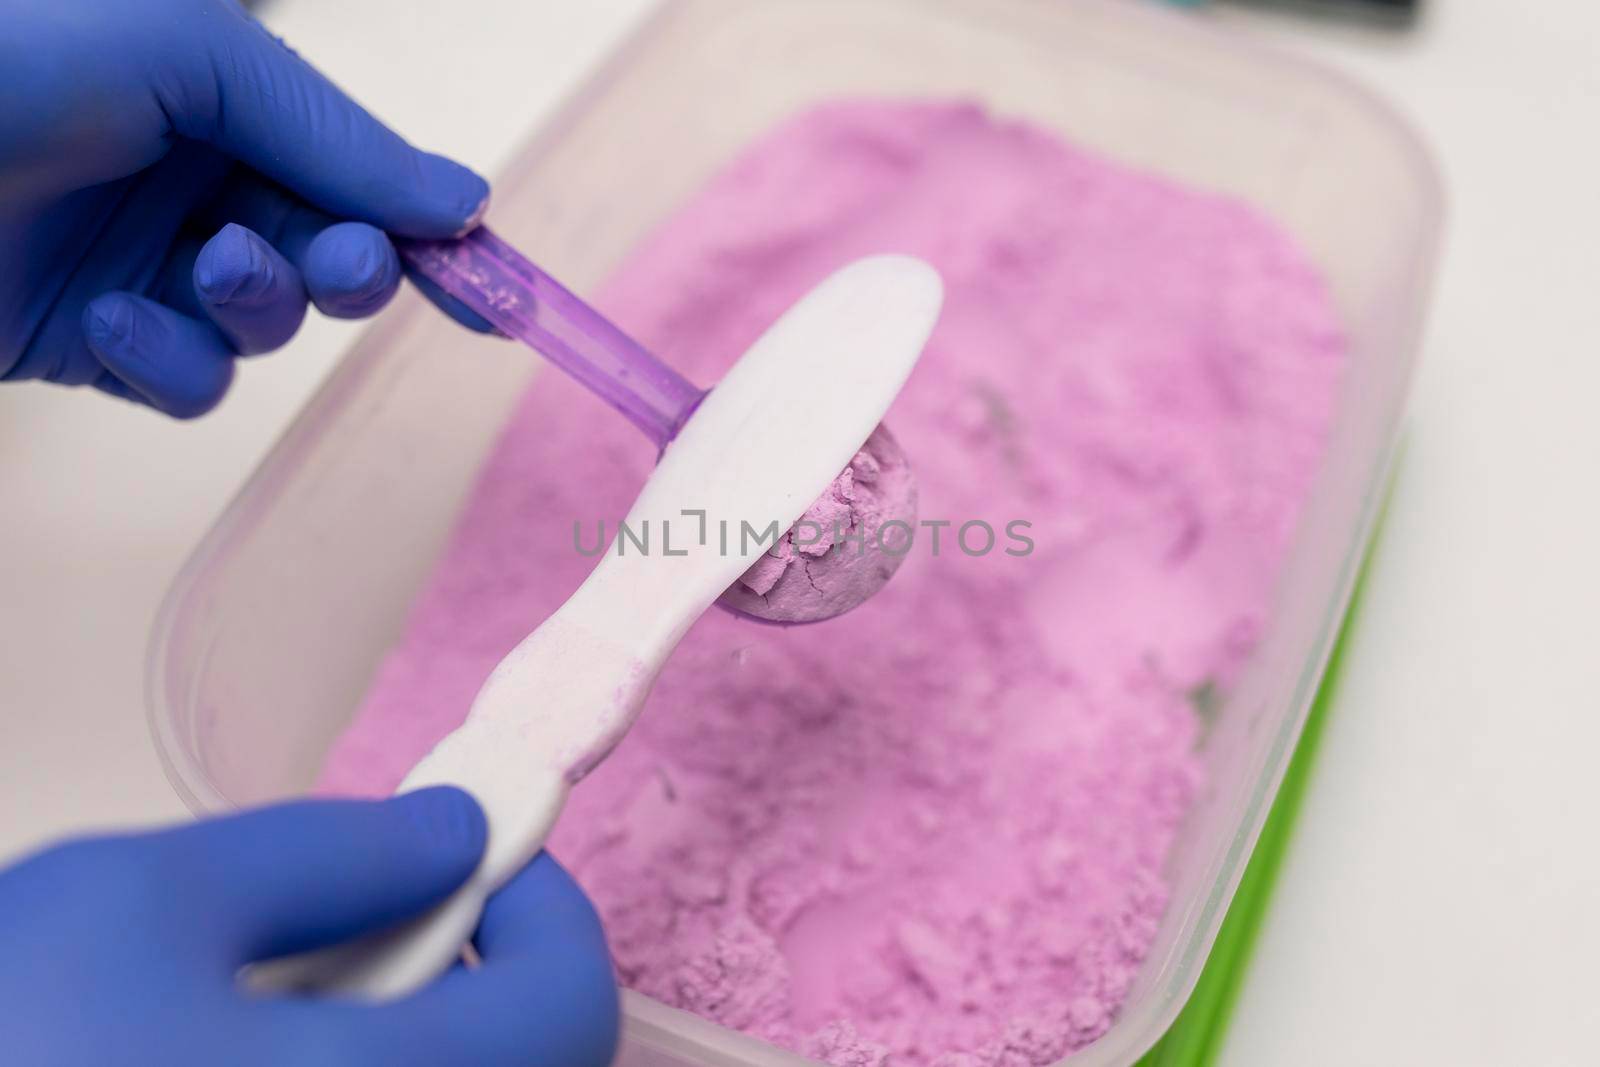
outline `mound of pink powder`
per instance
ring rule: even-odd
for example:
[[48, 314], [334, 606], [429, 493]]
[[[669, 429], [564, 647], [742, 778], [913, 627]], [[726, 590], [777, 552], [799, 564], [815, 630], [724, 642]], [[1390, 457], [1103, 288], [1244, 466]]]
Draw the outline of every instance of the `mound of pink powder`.
[[[648, 240], [599, 296], [600, 307], [693, 379], [712, 382], [781, 311], [838, 266], [869, 252], [909, 252], [933, 262], [947, 283], [947, 308], [921, 364], [888, 419], [920, 482], [922, 527], [902, 569], [869, 603], [832, 622], [782, 630], [713, 610], [691, 632], [667, 667], [635, 730], [576, 793], [551, 845], [597, 900], [624, 983], [647, 995], [839, 1067], [1022, 1067], [1052, 1063], [1109, 1028], [1150, 946], [1168, 901], [1162, 863], [1200, 783], [1194, 691], [1228, 684], [1252, 646], [1329, 428], [1344, 349], [1328, 294], [1291, 241], [1247, 206], [1114, 165], [1035, 128], [956, 104], [848, 101], [806, 112], [759, 140]], [[648, 440], [554, 372], [527, 394], [485, 469], [455, 536], [353, 724], [330, 755], [322, 782], [330, 791], [384, 793], [464, 712], [495, 661], [571, 593], [593, 562], [574, 550], [573, 524], [621, 517], [654, 459]], [[976, 519], [998, 531], [1021, 519], [1032, 552], [962, 552], [955, 533]]]

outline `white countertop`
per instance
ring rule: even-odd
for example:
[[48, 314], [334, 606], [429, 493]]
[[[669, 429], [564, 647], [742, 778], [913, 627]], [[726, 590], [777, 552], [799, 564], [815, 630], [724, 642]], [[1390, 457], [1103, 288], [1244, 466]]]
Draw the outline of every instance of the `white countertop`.
[[[1228, 1041], [1228, 1064], [1561, 1064], [1591, 1062], [1594, 966], [1600, 949], [1600, 623], [1600, 65], [1600, 6], [1589, 0], [1433, 0], [1426, 23], [1405, 35], [1229, 8], [1212, 14], [1353, 73], [1412, 116], [1440, 157], [1451, 201], [1445, 254], [1395, 496], [1314, 779]], [[0, 387], [0, 737], [0, 856], [80, 828], [181, 817], [147, 737], [141, 699], [145, 634], [164, 588], [186, 553], [360, 327], [313, 320], [286, 353], [251, 361], [220, 412], [188, 426], [88, 395], [33, 385]], [[407, 0], [275, 0], [266, 13], [274, 28], [412, 139], [494, 172], [533, 125], [650, 5], [650, 0], [469, 0], [449, 5]], [[451, 77], [417, 76], [408, 58], [425, 54]]]

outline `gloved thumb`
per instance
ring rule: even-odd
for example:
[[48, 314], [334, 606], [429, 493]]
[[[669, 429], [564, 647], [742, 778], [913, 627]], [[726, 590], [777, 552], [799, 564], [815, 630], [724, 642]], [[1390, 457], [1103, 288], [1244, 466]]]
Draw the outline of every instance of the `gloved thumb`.
[[487, 205], [489, 189], [485, 179], [445, 157], [418, 150], [363, 109], [321, 73], [232, 4], [219, 4], [213, 18], [197, 20], [199, 39], [191, 42], [185, 57], [195, 74], [182, 89], [182, 100], [169, 101], [165, 109], [177, 134], [209, 143], [335, 217], [366, 222], [398, 235], [449, 238], [475, 226]]
[[487, 841], [487, 826], [478, 803], [460, 789], [441, 787], [421, 790], [385, 801], [317, 800], [295, 802], [193, 825], [169, 833], [174, 866], [197, 871], [194, 928], [211, 944], [220, 945], [228, 967], [325, 946], [397, 924], [440, 902], [474, 871]]

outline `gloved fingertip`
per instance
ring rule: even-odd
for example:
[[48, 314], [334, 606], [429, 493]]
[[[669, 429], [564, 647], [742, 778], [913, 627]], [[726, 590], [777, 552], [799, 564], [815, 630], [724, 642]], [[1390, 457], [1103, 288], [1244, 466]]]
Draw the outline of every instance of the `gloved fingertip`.
[[312, 239], [303, 258], [302, 274], [313, 302], [324, 314], [338, 318], [359, 318], [374, 314], [387, 304], [397, 290], [401, 276], [399, 257], [386, 235], [372, 226], [357, 222], [343, 222], [326, 227]]
[[593, 903], [574, 878], [547, 852], [541, 852], [488, 903], [475, 941], [486, 959], [500, 958], [506, 953], [523, 952], [557, 942], [587, 958], [609, 961], [603, 922]]
[[221, 400], [233, 378], [233, 358], [223, 338], [213, 326], [185, 316], [145, 298], [119, 291], [101, 295], [87, 304], [81, 319], [85, 342], [102, 366], [155, 408], [177, 419], [193, 419], [210, 411]]
[[526, 1017], [537, 1029], [523, 1036], [534, 1062], [558, 1062], [576, 1067], [602, 1067], [613, 1062], [619, 1037], [620, 1001], [615, 970], [598, 913], [578, 884], [548, 853], [542, 853], [489, 900], [474, 941], [482, 960], [480, 971], [465, 984], [482, 1004], [503, 1000], [526, 1005], [525, 988], [544, 988], [537, 1014]]
[[149, 404], [169, 416], [180, 421], [190, 421], [208, 414], [217, 407], [233, 382], [234, 376], [234, 365], [229, 361], [220, 364], [216, 372], [207, 380], [149, 397]]
[[487, 210], [490, 194], [489, 182], [468, 168], [446, 157], [431, 153], [419, 152], [417, 156], [418, 198], [414, 215], [402, 224], [390, 228], [406, 236], [423, 237], [461, 236], [479, 225]]
[[92, 387], [109, 396], [132, 403], [148, 406], [143, 397], [109, 371], [104, 371], [91, 383]]
[[480, 226], [487, 213], [489, 207], [491, 194], [485, 181], [483, 195], [469, 214], [465, 222], [452, 236], [456, 238], [464, 237]]
[[276, 279], [271, 257], [262, 239], [244, 226], [229, 222], [203, 247], [195, 262], [194, 283], [197, 292], [203, 301], [214, 306], [233, 304], [247, 306], [268, 296], [274, 291]]
[[438, 786], [421, 789], [395, 797], [387, 803], [417, 834], [424, 847], [448, 867], [460, 866], [462, 878], [475, 867], [487, 844], [488, 836], [487, 820], [479, 803], [464, 790], [451, 786]]
[[109, 293], [95, 298], [85, 306], [82, 316], [82, 326], [88, 345], [102, 355], [114, 349], [127, 348], [132, 340], [135, 328], [135, 310], [131, 302], [119, 294]]

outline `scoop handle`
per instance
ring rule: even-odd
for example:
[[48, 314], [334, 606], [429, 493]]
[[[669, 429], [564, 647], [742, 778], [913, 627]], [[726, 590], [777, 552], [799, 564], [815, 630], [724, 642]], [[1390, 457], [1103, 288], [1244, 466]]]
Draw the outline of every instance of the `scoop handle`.
[[481, 226], [462, 238], [447, 240], [396, 239], [397, 249], [411, 268], [505, 334], [529, 345], [625, 416], [661, 447], [670, 442], [706, 394], [486, 228]]

